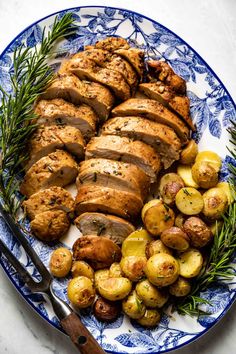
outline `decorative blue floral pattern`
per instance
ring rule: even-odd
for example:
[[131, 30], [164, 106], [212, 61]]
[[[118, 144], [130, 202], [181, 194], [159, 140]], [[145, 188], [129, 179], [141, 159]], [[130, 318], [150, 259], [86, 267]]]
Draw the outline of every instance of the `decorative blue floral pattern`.
[[[53, 68], [57, 68], [61, 59], [83, 49], [85, 45], [92, 45], [98, 40], [107, 36], [121, 36], [128, 39], [131, 45], [137, 46], [145, 50], [147, 58], [160, 58], [166, 60], [180, 76], [187, 80], [188, 94], [191, 104], [191, 115], [197, 127], [197, 131], [193, 136], [200, 145], [207, 141], [208, 146], [213, 145], [223, 159], [223, 164], [220, 176], [222, 180], [227, 180], [229, 173], [227, 169], [227, 163], [236, 164], [227, 151], [228, 138], [226, 130], [236, 118], [235, 105], [223, 85], [212, 71], [196, 52], [181, 39], [173, 33], [159, 24], [136, 13], [119, 9], [104, 7], [84, 7], [70, 10], [79, 26], [77, 33], [65, 39], [59, 47], [52, 63]], [[236, 280], [226, 284], [220, 284], [209, 289], [201, 295], [213, 304], [205, 307], [212, 315], [202, 316], [198, 319], [184, 318], [175, 313], [170, 316], [164, 315], [159, 325], [151, 330], [139, 326], [122, 315], [114, 322], [110, 324], [101, 323], [93, 316], [90, 310], [81, 311], [82, 320], [106, 351], [113, 353], [161, 353], [189, 342], [203, 333], [217, 321], [230, 305], [236, 296]], [[0, 57], [0, 78], [2, 86], [7, 92], [11, 92], [11, 87], [9, 73], [13, 70], [12, 55], [15, 48], [22, 44], [27, 47], [32, 47], [41, 42], [43, 27], [50, 28], [54, 20], [55, 14], [31, 26], [23, 32], [14, 40]], [[60, 328], [58, 321], [51, 309], [45, 302], [42, 295], [32, 294], [19, 278], [15, 271], [3, 257], [1, 263], [9, 277], [25, 298], [42, 316], [56, 327]], [[23, 263], [35, 278], [39, 277], [30, 260], [9, 232], [3, 220], [0, 218], [0, 236], [12, 251]], [[50, 253], [52, 249], [32, 237], [28, 236], [31, 244], [45, 264], [49, 264]], [[67, 279], [54, 281], [54, 289], [61, 298], [67, 301], [66, 290]], [[62, 17], [66, 11], [61, 11], [57, 16]], [[23, 226], [28, 230], [28, 224]]]

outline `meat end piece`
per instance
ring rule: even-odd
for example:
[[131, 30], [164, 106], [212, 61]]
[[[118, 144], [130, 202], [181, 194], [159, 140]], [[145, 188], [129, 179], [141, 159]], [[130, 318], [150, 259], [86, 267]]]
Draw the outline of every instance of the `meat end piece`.
[[74, 155], [79, 159], [84, 159], [84, 141], [81, 132], [77, 129], [73, 127], [69, 126], [61, 126], [53, 125], [51, 126], [43, 126], [38, 128], [33, 134], [28, 143], [28, 150], [30, 151], [29, 155], [29, 159], [25, 167], [26, 171], [28, 169], [36, 162], [41, 158], [59, 149], [64, 149]]
[[44, 242], [48, 242], [57, 241], [68, 231], [70, 226], [70, 222], [65, 212], [61, 210], [50, 210], [37, 214], [35, 217], [30, 223], [31, 230], [34, 235], [39, 239]]
[[79, 189], [82, 185], [89, 184], [95, 184], [99, 186], [112, 188], [123, 191], [132, 192], [138, 195], [143, 199], [147, 196], [150, 186], [150, 182], [148, 176], [137, 166], [132, 164], [119, 161], [115, 161], [107, 159], [99, 158], [94, 158], [81, 162], [79, 168], [79, 173], [77, 179], [77, 186]]
[[55, 185], [56, 186], [62, 187], [74, 182], [78, 173], [78, 166], [74, 159], [66, 151], [58, 150], [42, 158], [35, 163], [26, 173], [20, 188], [20, 192], [28, 198], [33, 194], [41, 190], [43, 190]]
[[81, 232], [83, 236], [90, 235], [104, 236], [110, 239], [116, 243], [120, 245], [124, 240], [127, 237], [133, 232], [135, 231], [135, 227], [129, 222], [119, 217], [107, 214], [92, 212], [86, 212], [77, 217], [74, 222], [77, 227]]
[[94, 109], [94, 110], [102, 121], [107, 119], [114, 103], [114, 98], [110, 90], [101, 84], [84, 80], [84, 81], [79, 80], [79, 78], [72, 74], [65, 74], [61, 75], [58, 75], [44, 93], [41, 98], [44, 99], [50, 99], [61, 98], [72, 103], [76, 105], [83, 103], [89, 106]]
[[113, 52], [114, 51], [121, 48], [128, 49], [130, 48], [130, 46], [127, 41], [123, 38], [119, 37], [107, 37], [107, 38], [97, 41], [94, 45], [90, 46], [86, 46], [85, 49], [88, 50], [93, 49], [93, 48], [105, 50]]
[[103, 157], [107, 159], [116, 160], [125, 162], [133, 164], [142, 169], [145, 174], [149, 177], [151, 183], [156, 181], [156, 177], [160, 170], [161, 166], [161, 162], [159, 154], [155, 150], [155, 149], [141, 141], [134, 141], [128, 138], [124, 137], [108, 135], [102, 135], [104, 136], [96, 137], [92, 138], [87, 146], [86, 151], [86, 159]]
[[76, 204], [75, 211], [77, 215], [79, 215], [85, 212], [100, 212], [107, 213], [119, 216], [128, 219], [137, 216], [142, 208], [143, 204], [142, 199], [137, 195], [133, 193], [114, 189], [110, 188], [93, 185], [84, 185], [79, 188], [78, 193], [76, 197], [75, 204]]
[[90, 140], [90, 138], [94, 136], [96, 131], [96, 127], [98, 120], [98, 116], [91, 107], [85, 104], [80, 104], [78, 107], [62, 99], [53, 99], [51, 100], [40, 100], [37, 104], [34, 110], [35, 114], [38, 115], [37, 124], [42, 125], [57, 125], [62, 126], [66, 125], [74, 127], [80, 130], [81, 133], [86, 142]]
[[181, 119], [175, 114], [159, 103], [154, 100], [148, 99], [132, 98], [124, 102], [119, 105], [112, 110], [112, 115], [120, 117], [121, 116], [141, 116], [161, 124], [164, 124], [173, 129], [181, 140], [182, 144], [187, 144], [189, 137], [189, 129]]
[[46, 211], [53, 210], [61, 210], [67, 213], [73, 213], [75, 205], [74, 200], [71, 195], [68, 191], [58, 186], [54, 186], [47, 189], [38, 192], [30, 196], [30, 198], [22, 203], [22, 206], [29, 219], [32, 220], [39, 214]]
[[160, 155], [165, 169], [171, 166], [173, 162], [179, 159], [180, 155], [181, 147], [181, 143], [179, 139], [173, 130], [165, 125], [150, 121], [144, 118], [138, 117], [131, 117], [119, 117], [113, 118], [109, 120], [103, 125], [102, 132], [103, 135], [115, 135], [124, 136], [133, 139], [140, 140], [153, 147]]

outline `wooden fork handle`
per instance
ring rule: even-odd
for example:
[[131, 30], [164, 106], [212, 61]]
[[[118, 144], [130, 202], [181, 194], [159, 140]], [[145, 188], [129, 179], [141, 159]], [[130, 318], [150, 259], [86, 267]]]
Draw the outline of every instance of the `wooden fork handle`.
[[69, 315], [61, 320], [61, 324], [66, 333], [69, 335], [72, 341], [79, 350], [81, 354], [106, 354], [92, 335], [82, 323], [78, 316], [74, 313], [72, 313]]

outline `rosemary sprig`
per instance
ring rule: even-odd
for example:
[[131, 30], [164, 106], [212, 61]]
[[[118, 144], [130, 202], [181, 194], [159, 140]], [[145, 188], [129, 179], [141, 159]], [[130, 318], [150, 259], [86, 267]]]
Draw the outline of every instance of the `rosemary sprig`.
[[10, 76], [12, 87], [12, 94], [7, 93], [0, 85], [0, 91], [2, 95], [0, 110], [0, 147], [1, 151], [0, 168], [0, 195], [4, 208], [15, 217], [19, 206], [19, 202], [15, 196], [19, 183], [15, 177], [18, 174], [22, 171], [22, 164], [27, 157], [25, 151], [26, 143], [32, 133], [37, 126], [31, 122], [36, 118], [33, 112], [32, 105], [53, 79], [54, 74], [47, 61], [52, 53], [52, 50], [57, 41], [64, 37], [74, 33], [76, 27], [73, 23], [72, 13], [66, 13], [60, 20], [56, 17], [51, 30], [46, 35], [44, 27], [40, 47], [26, 48], [22, 45], [14, 51], [13, 58], [13, 69]]

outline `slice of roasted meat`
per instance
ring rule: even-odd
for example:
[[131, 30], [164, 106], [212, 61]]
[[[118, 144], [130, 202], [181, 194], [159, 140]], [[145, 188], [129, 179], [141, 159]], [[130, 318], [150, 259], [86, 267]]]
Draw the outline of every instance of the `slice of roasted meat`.
[[76, 106], [62, 99], [53, 99], [51, 100], [40, 100], [37, 104], [34, 110], [37, 115], [39, 116], [37, 120], [37, 124], [50, 125], [65, 125], [72, 126], [80, 130], [85, 141], [89, 141], [91, 137], [95, 135], [96, 129], [96, 124], [98, 121], [97, 115], [91, 107], [85, 104], [83, 104]]
[[102, 121], [108, 118], [111, 109], [114, 103], [114, 98], [112, 94], [108, 88], [98, 83], [87, 81], [82, 81], [76, 76], [72, 74], [63, 74], [56, 77], [51, 85], [50, 85], [42, 96], [43, 99], [48, 99], [61, 98], [72, 103], [76, 105], [79, 104], [84, 103], [88, 105], [93, 108]]
[[143, 83], [139, 85], [139, 90], [147, 96], [152, 99], [156, 100], [171, 110], [176, 113], [187, 123], [190, 128], [194, 131], [195, 129], [194, 125], [190, 117], [190, 102], [188, 96], [182, 96], [178, 95], [168, 86], [161, 82], [150, 82], [148, 83]]
[[119, 37], [107, 37], [107, 38], [97, 41], [94, 45], [85, 47], [86, 50], [94, 48], [110, 51], [112, 52], [116, 50], [121, 48], [128, 49], [130, 48], [130, 46], [127, 41], [123, 38]]
[[113, 118], [107, 121], [103, 126], [102, 131], [102, 135], [116, 135], [128, 137], [132, 139], [140, 140], [150, 145], [157, 150], [160, 155], [165, 168], [170, 167], [173, 162], [179, 159], [180, 155], [181, 147], [181, 143], [179, 139], [173, 130], [165, 125], [161, 124], [139, 117], [131, 117], [119, 117]]
[[20, 188], [20, 192], [28, 197], [37, 192], [55, 185], [56, 186], [60, 186], [62, 187], [74, 182], [78, 173], [78, 168], [77, 164], [70, 154], [62, 150], [58, 150], [44, 157], [39, 160], [27, 171]]
[[141, 50], [137, 48], [130, 48], [128, 49], [122, 48], [115, 50], [114, 53], [119, 55], [129, 62], [134, 69], [137, 73], [141, 80], [143, 78], [144, 70], [144, 52]]
[[59, 70], [59, 74], [63, 74], [70, 73], [75, 74], [79, 79], [84, 80], [88, 80], [99, 83], [108, 87], [114, 94], [118, 99], [124, 100], [128, 99], [131, 95], [130, 88], [123, 76], [123, 75], [116, 71], [98, 66], [95, 61], [85, 58], [81, 55], [79, 56], [77, 55], [62, 64]]
[[108, 135], [102, 135], [104, 136], [96, 137], [92, 138], [87, 146], [85, 154], [86, 154], [86, 159], [93, 158], [104, 158], [108, 159], [121, 161], [133, 164], [143, 170], [150, 179], [150, 182], [154, 182], [158, 173], [159, 173], [161, 166], [160, 157], [158, 153], [150, 146], [146, 144], [141, 141], [134, 141], [128, 138], [124, 137]]
[[75, 205], [74, 200], [71, 195], [68, 191], [60, 187], [56, 186], [53, 186], [47, 189], [42, 190], [30, 196], [30, 198], [26, 200], [22, 203], [22, 206], [29, 219], [32, 220], [39, 214], [46, 211], [51, 210], [61, 210], [67, 213], [73, 213]]
[[134, 193], [140, 195], [143, 200], [146, 197], [149, 191], [150, 184], [148, 176], [137, 166], [132, 164], [119, 161], [115, 161], [103, 158], [92, 158], [94, 159], [87, 160], [80, 163], [79, 169], [79, 173], [77, 179], [77, 185], [79, 189], [81, 185], [88, 184], [95, 184], [104, 187], [114, 188], [115, 189]]
[[83, 236], [88, 235], [95, 235], [107, 237], [114, 241], [114, 242], [118, 244], [122, 244], [123, 240], [127, 237], [133, 232], [135, 231], [135, 227], [129, 222], [119, 217], [107, 214], [92, 212], [86, 212], [77, 217], [74, 222], [77, 227], [81, 232]]
[[169, 65], [169, 64], [163, 61], [160, 61], [152, 60], [147, 62], [148, 66], [149, 74], [151, 81], [159, 81], [159, 80], [170, 86], [172, 90], [179, 94], [185, 95], [186, 93], [186, 81], [176, 74], [173, 70]]
[[88, 236], [84, 236], [77, 239], [73, 246], [73, 258], [76, 260], [83, 260], [90, 264], [94, 269], [99, 269], [109, 267], [114, 262], [119, 262], [121, 258], [121, 249], [116, 243], [109, 239], [101, 236], [100, 237], [95, 235], [90, 235]]
[[98, 186], [93, 184], [89, 185], [82, 185], [79, 189], [76, 198], [75, 202], [76, 206], [75, 208], [77, 216], [85, 212], [102, 212], [116, 215], [121, 217], [128, 218], [133, 217], [138, 215], [143, 205], [141, 197], [135, 193], [113, 189], [111, 188]]
[[53, 126], [42, 126], [37, 129], [32, 136], [28, 143], [29, 159], [26, 164], [25, 168], [28, 169], [36, 162], [41, 158], [49, 154], [50, 153], [54, 152], [58, 149], [65, 149], [69, 152], [74, 155], [79, 159], [82, 159], [84, 156], [84, 141], [81, 132], [77, 129], [73, 127], [69, 126], [59, 126], [55, 125]]
[[180, 139], [183, 144], [187, 143], [189, 136], [189, 129], [179, 117], [175, 114], [159, 103], [154, 100], [148, 99], [132, 98], [124, 102], [119, 105], [112, 110], [112, 115], [115, 116], [141, 116], [149, 119], [158, 123], [164, 124], [168, 126], [174, 130]]

